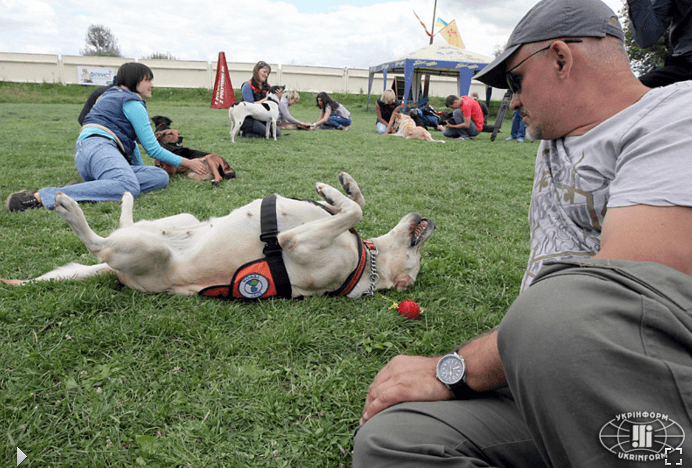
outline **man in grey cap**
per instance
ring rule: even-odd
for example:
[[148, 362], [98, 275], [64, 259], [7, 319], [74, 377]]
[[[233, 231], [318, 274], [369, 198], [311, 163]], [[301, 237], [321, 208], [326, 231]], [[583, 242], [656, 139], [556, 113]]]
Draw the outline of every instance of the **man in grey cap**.
[[396, 356], [377, 375], [368, 390], [360, 426], [354, 438], [354, 467], [616, 467], [681, 465], [692, 460], [692, 192], [689, 188], [692, 172], [692, 81], [654, 89], [646, 88], [631, 72], [617, 15], [599, 0], [543, 0], [528, 12], [512, 32], [505, 51], [475, 77], [484, 83], [514, 91], [511, 108], [521, 113], [530, 137], [540, 139], [530, 213], [531, 254], [520, 293], [498, 328], [468, 342], [452, 352], [436, 357]]

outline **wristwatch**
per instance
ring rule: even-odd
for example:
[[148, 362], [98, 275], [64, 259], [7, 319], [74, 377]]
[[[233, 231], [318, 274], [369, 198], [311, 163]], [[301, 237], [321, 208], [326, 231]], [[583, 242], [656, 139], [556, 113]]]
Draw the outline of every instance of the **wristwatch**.
[[462, 356], [458, 355], [455, 351], [445, 355], [440, 358], [437, 364], [437, 378], [451, 390], [454, 395], [455, 399], [466, 399], [474, 397], [478, 394], [470, 388], [467, 383], [465, 362]]

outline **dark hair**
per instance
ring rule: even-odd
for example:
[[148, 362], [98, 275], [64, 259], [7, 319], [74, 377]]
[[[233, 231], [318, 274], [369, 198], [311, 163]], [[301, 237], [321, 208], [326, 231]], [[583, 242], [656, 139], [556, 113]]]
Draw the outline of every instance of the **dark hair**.
[[137, 84], [143, 79], [153, 80], [153, 73], [149, 67], [143, 64], [134, 62], [130, 62], [122, 65], [119, 69], [116, 76], [115, 81], [115, 86], [124, 86], [133, 92], [137, 93]]
[[[338, 102], [333, 100], [326, 92], [319, 92], [316, 97], [316, 105], [324, 110], [328, 104], [332, 111], [335, 111], [339, 104]], [[321, 99], [323, 105], [324, 106], [320, 107], [318, 99]]]
[[445, 103], [446, 107], [451, 107], [453, 104], [458, 98], [456, 95], [450, 95], [445, 99]]

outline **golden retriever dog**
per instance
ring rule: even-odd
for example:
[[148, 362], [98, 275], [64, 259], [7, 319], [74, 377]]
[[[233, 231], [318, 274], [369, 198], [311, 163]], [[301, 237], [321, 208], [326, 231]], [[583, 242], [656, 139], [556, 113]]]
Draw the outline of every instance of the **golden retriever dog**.
[[395, 123], [396, 133], [390, 135], [403, 137], [407, 139], [417, 139], [442, 143], [446, 142], [443, 140], [437, 140], [433, 139], [429, 131], [423, 127], [418, 127], [410, 116], [402, 113], [398, 113], [395, 119]]
[[[79, 205], [65, 194], [57, 194], [55, 211], [69, 224], [86, 247], [101, 263], [90, 265], [71, 263], [31, 280], [1, 280], [4, 284], [21, 285], [33, 281], [60, 280], [78, 280], [100, 274], [114, 273], [125, 286], [145, 292], [162, 292], [187, 295], [196, 294], [232, 299], [255, 299], [275, 296], [288, 298], [315, 295], [343, 295], [354, 298], [388, 288], [406, 289], [414, 283], [420, 269], [423, 245], [436, 228], [433, 222], [417, 213], [409, 213], [387, 234], [363, 241], [353, 229], [363, 216], [364, 198], [355, 180], [348, 173], [340, 172], [339, 181], [346, 195], [326, 183], [316, 182], [316, 191], [323, 201], [297, 200], [276, 195], [256, 200], [222, 217], [201, 222], [189, 213], [155, 220], [133, 221], [133, 196], [127, 191], [123, 197], [119, 228], [105, 238], [98, 235], [90, 228]], [[268, 260], [280, 262], [285, 271], [277, 275], [274, 267], [265, 265]]]

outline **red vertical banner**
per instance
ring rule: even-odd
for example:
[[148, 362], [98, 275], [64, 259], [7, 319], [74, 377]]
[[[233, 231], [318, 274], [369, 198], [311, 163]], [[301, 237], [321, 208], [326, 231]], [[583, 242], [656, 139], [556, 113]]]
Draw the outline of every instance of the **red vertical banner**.
[[224, 52], [220, 52], [217, 67], [217, 71], [212, 100], [211, 104], [211, 108], [229, 109], [236, 101], [233, 88], [231, 82]]

